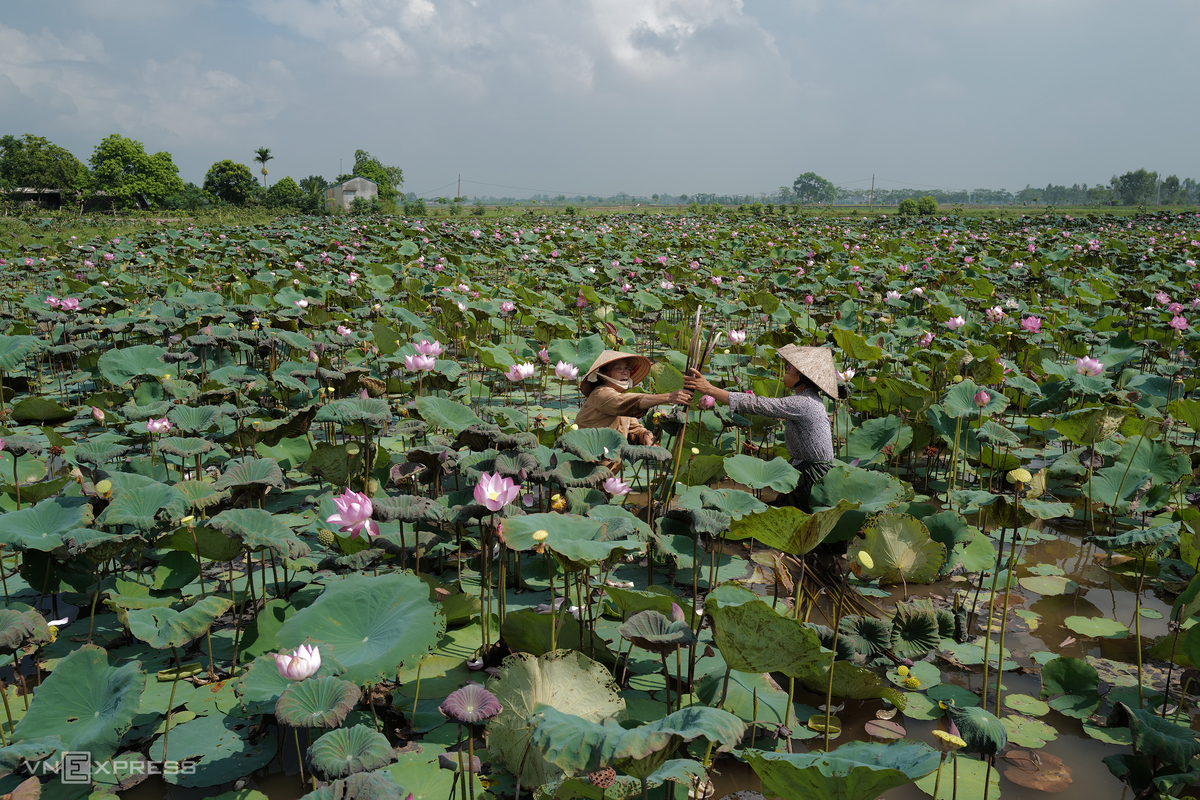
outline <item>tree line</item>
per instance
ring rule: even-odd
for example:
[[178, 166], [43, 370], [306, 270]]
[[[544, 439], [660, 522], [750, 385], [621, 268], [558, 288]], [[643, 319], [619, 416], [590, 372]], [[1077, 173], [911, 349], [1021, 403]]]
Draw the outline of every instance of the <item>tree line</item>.
[[325, 189], [356, 176], [374, 181], [379, 186], [379, 197], [373, 202], [358, 198], [375, 210], [393, 210], [404, 178], [401, 168], [384, 164], [365, 150], [357, 150], [351, 172], [337, 176], [332, 182], [319, 175], [310, 175], [297, 182], [289, 176], [269, 185], [267, 163], [274, 158], [269, 148], [258, 147], [252, 160], [260, 165], [261, 185], [247, 166], [233, 159], [223, 159], [210, 166], [202, 185], [182, 181], [170, 152], [147, 153], [142, 143], [114, 133], [98, 144], [86, 164], [62, 147], [41, 136], [27, 134], [17, 137], [8, 134], [0, 138], [0, 194], [19, 200], [49, 192], [58, 193], [64, 206], [96, 206], [118, 210], [191, 210], [220, 205], [289, 207], [310, 213], [325, 211]]

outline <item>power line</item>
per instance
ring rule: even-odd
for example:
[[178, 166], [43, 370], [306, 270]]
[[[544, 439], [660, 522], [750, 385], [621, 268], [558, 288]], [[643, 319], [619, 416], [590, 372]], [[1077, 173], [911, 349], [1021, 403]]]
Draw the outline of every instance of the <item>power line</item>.
[[467, 180], [464, 182], [493, 187], [515, 189], [552, 194], [559, 194], [575, 196], [587, 196], [583, 192], [570, 192], [558, 190], [551, 190], [527, 187], [514, 186]]

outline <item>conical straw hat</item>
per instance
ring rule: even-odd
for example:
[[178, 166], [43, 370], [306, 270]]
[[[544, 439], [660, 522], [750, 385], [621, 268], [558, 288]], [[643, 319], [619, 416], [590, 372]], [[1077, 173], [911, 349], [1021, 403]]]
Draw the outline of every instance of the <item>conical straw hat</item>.
[[777, 349], [777, 354], [795, 367], [800, 373], [811, 381], [827, 396], [836, 400], [838, 396], [837, 384], [838, 380], [831, 349], [823, 347], [803, 347], [790, 344]]
[[635, 363], [631, 377], [631, 385], [635, 385], [645, 378], [649, 373], [651, 368], [651, 363], [649, 359], [641, 355], [605, 349], [596, 359], [580, 381], [589, 379], [603, 367], [615, 361], [629, 359]]

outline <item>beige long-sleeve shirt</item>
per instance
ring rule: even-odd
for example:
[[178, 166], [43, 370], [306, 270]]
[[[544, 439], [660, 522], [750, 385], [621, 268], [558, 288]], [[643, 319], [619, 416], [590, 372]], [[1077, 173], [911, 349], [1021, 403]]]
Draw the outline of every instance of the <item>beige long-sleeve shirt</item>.
[[640, 394], [636, 393], [622, 392], [610, 386], [601, 385], [594, 388], [575, 417], [575, 421], [579, 428], [612, 428], [628, 439], [631, 433], [639, 433], [646, 430], [633, 414], [641, 415]]

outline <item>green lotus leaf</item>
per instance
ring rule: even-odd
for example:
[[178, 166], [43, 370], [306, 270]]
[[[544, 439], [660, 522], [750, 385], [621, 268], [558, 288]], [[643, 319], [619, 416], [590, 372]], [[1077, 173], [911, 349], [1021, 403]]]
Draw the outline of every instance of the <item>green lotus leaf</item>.
[[280, 649], [290, 650], [308, 641], [330, 647], [333, 655], [345, 670], [344, 678], [362, 687], [393, 679], [402, 666], [415, 664], [433, 650], [445, 632], [445, 617], [439, 605], [430, 601], [430, 588], [417, 576], [407, 572], [376, 576], [352, 576], [327, 584], [321, 596], [310, 606], [299, 611], [285, 622], [275, 638]]
[[855, 459], [861, 464], [865, 465], [880, 461], [886, 462], [905, 450], [911, 445], [913, 438], [913, 428], [903, 424], [900, 418], [894, 415], [890, 415], [884, 418], [873, 418], [864, 422], [849, 433], [846, 452], [848, 459]]
[[1050, 707], [1067, 716], [1079, 719], [1086, 719], [1099, 708], [1101, 700], [1098, 690], [1099, 676], [1095, 668], [1083, 660], [1071, 657], [1057, 657], [1043, 665], [1041, 674], [1042, 686], [1040, 698], [1049, 702]]
[[1125, 638], [1129, 636], [1130, 631], [1124, 624], [1118, 621], [1104, 617], [1087, 617], [1076, 615], [1065, 617], [1064, 625], [1077, 634], [1095, 638]]
[[411, 495], [380, 495], [372, 498], [373, 518], [382, 521], [395, 521], [411, 523], [420, 521], [429, 522], [436, 522], [442, 519], [443, 508], [430, 499]]
[[1034, 749], [1040, 748], [1049, 742], [1057, 739], [1057, 733], [1054, 728], [1044, 722], [1026, 716], [1016, 715], [1006, 715], [1001, 721], [1004, 727], [1008, 738], [1008, 742], [1019, 747]]
[[406, 788], [402, 787], [396, 783], [390, 771], [381, 770], [373, 772], [358, 773], [336, 781], [304, 795], [300, 800], [407, 800], [409, 793]]
[[[604, 540], [606, 522], [571, 514], [544, 513], [508, 518], [504, 524], [505, 541], [512, 550], [525, 551], [540, 546], [551, 551], [563, 561], [565, 567], [573, 571], [587, 565], [596, 565], [615, 557], [644, 548], [644, 542], [630, 539]], [[534, 539], [534, 534], [545, 531], [545, 538]]]
[[593, 771], [611, 764], [633, 777], [646, 778], [665, 763], [679, 745], [702, 737], [716, 745], [716, 753], [731, 750], [740, 740], [746, 727], [743, 721], [729, 712], [702, 706], [691, 706], [635, 728], [627, 729], [611, 718], [598, 723], [549, 707], [542, 708], [530, 718], [534, 725], [529, 742], [549, 763], [569, 774]]
[[351, 682], [330, 676], [311, 677], [287, 686], [281, 694], [275, 706], [275, 716], [281, 723], [298, 728], [335, 728], [341, 725], [345, 718], [361, 699], [361, 689]]
[[[236, 687], [243, 709], [253, 713], [274, 713], [275, 706], [283, 692], [295, 683], [280, 674], [273, 653], [256, 657], [239, 677]], [[338, 677], [344, 670], [330, 653], [321, 653], [321, 666], [313, 677]], [[274, 635], [270, 635], [270, 642], [256, 645], [254, 640], [250, 641], [245, 653], [275, 650]], [[265, 614], [273, 609], [269, 607], [256, 618], [256, 632], [260, 634]], [[252, 631], [248, 628], [245, 634], [248, 640]], [[270, 601], [274, 604], [283, 601]]]
[[196, 510], [206, 509], [225, 501], [229, 498], [229, 493], [216, 489], [213, 483], [207, 480], [188, 480], [173, 485], [187, 500], [191, 509]]
[[155, 543], [157, 547], [186, 552], [196, 556], [198, 546], [200, 557], [214, 561], [229, 561], [237, 557], [243, 550], [241, 542], [207, 526], [197, 525], [190, 531], [185, 527], [159, 538]]
[[781, 494], [789, 492], [796, 488], [801, 474], [784, 459], [780, 457], [767, 461], [743, 454], [724, 457], [723, 465], [726, 473], [733, 481], [753, 489], [769, 488]]
[[713, 620], [713, 639], [730, 669], [753, 673], [780, 672], [795, 677], [828, 664], [832, 654], [822, 649], [816, 631], [793, 618], [782, 616], [766, 602], [758, 598], [736, 605], [722, 605], [710, 595], [705, 601], [705, 610]]
[[44, 618], [35, 611], [21, 611], [11, 608], [0, 609], [0, 654], [9, 655], [30, 644], [48, 643], [51, 639], [49, 628]]
[[530, 720], [533, 714], [548, 708], [566, 712], [592, 723], [610, 719], [619, 721], [625, 715], [625, 703], [607, 668], [577, 651], [559, 650], [537, 657], [520, 654], [509, 657], [502, 664], [498, 675], [490, 680], [487, 685], [504, 709], [488, 723], [488, 743], [491, 756], [519, 778], [523, 786], [535, 786], [545, 784], [561, 776], [563, 771], [546, 760], [530, 741], [534, 725]]
[[351, 775], [383, 768], [393, 761], [392, 747], [387, 738], [375, 730], [361, 724], [350, 728], [339, 728], [323, 735], [308, 749], [308, 761], [315, 774], [324, 782], [347, 777]]
[[205, 634], [216, 619], [232, 607], [232, 600], [224, 597], [209, 596], [201, 599], [181, 613], [169, 608], [153, 608], [128, 611], [129, 631], [136, 637], [157, 649], [182, 647]]
[[[27, 764], [47, 760], [64, 749], [64, 743], [58, 735], [17, 742], [11, 742], [8, 746], [0, 747], [0, 778], [6, 777], [20, 770], [28, 769]], [[14, 799], [22, 796], [14, 791]], [[36, 800], [35, 796], [31, 795], [32, 800]]]
[[688, 647], [697, 641], [696, 636], [687, 622], [674, 620], [655, 610], [646, 610], [633, 615], [618, 628], [618, 633], [635, 645], [654, 653], [664, 654], [673, 652], [681, 647]]
[[[168, 414], [173, 406], [172, 401], [160, 401], [147, 404], [129, 403], [121, 407], [121, 412], [124, 417], [132, 422], [143, 422], [151, 418], [160, 418]], [[145, 433], [145, 427], [141, 426], [137, 433]]]
[[75, 414], [73, 410], [65, 408], [55, 401], [41, 397], [29, 397], [12, 406], [11, 416], [14, 421], [22, 423], [56, 423], [74, 418]]
[[[501, 633], [505, 643], [514, 652], [525, 653], [537, 656], [552, 652], [555, 646], [561, 649], [576, 649], [589, 654], [599, 662], [611, 665], [617, 664], [617, 658], [603, 637], [585, 628], [572, 616], [564, 613], [560, 615], [542, 614], [531, 608], [507, 613], [503, 621]], [[557, 631], [551, 631], [556, 625]]]
[[169, 372], [169, 367], [161, 358], [167, 351], [159, 346], [145, 344], [105, 351], [100, 357], [97, 366], [101, 375], [115, 386], [123, 386], [138, 377], [147, 377], [160, 378]]
[[876, 618], [857, 615], [848, 615], [839, 620], [839, 633], [847, 638], [856, 654], [869, 657], [881, 654], [892, 646], [892, 626], [885, 621]]
[[[997, 415], [1003, 412], [1008, 406], [1008, 398], [1000, 391], [980, 386], [970, 379], [966, 379], [950, 388], [943, 400], [942, 405], [947, 413], [952, 419], [965, 418], [975, 419], [981, 415], [985, 417]], [[975, 396], [982, 390], [989, 392], [989, 402], [981, 408], [975, 403]]]
[[27, 357], [39, 350], [41, 343], [37, 337], [29, 336], [22, 336], [0, 335], [0, 371], [9, 372], [21, 365]]
[[[325, 442], [318, 442], [316, 449], [311, 452], [300, 469], [308, 474], [321, 479], [333, 486], [345, 486], [352, 476], [357, 476], [363, 474], [365, 457], [360, 445], [354, 442], [335, 445]], [[380, 449], [373, 447], [369, 450], [372, 460], [372, 468], [380, 462]]]
[[915, 785], [928, 796], [934, 797], [935, 785], [937, 790], [935, 800], [954, 800], [958, 798], [1000, 798], [1000, 783], [1002, 770], [990, 767], [988, 761], [962, 757], [954, 759], [957, 769], [957, 780], [955, 782], [953, 768], [948, 760], [944, 765], [939, 783], [936, 771], [916, 781]]
[[[208, 787], [227, 782], [232, 775], [247, 775], [263, 767], [274, 758], [279, 746], [277, 738], [271, 730], [259, 730], [255, 721], [221, 714], [213, 714], [196, 718], [170, 730], [165, 750], [165, 760], [191, 763], [191, 770], [169, 773], [165, 776], [168, 783], [188, 787]], [[159, 737], [150, 746], [150, 753], [161, 757], [164, 751], [163, 739]]]
[[31, 740], [52, 736], [61, 737], [65, 750], [91, 752], [93, 759], [106, 759], [115, 754], [123, 735], [129, 728], [138, 709], [146, 678], [138, 661], [128, 662], [119, 667], [110, 667], [105, 649], [90, 645], [83, 645], [66, 656], [40, 685], [24, 717], [17, 724], [12, 737], [17, 740]]
[[1189, 458], [1184, 454], [1179, 453], [1168, 443], [1154, 440], [1144, 436], [1131, 436], [1124, 441], [1121, 451], [1116, 460], [1116, 465], [1129, 470], [1131, 474], [1144, 472], [1150, 474], [1156, 484], [1172, 484], [1191, 471]]
[[213, 517], [208, 524], [232, 538], [241, 541], [245, 548], [252, 551], [269, 549], [287, 558], [302, 558], [310, 552], [310, 546], [298, 538], [292, 531], [277, 520], [271, 513], [261, 509], [228, 509]]
[[[346, 426], [358, 424], [378, 430], [390, 425], [393, 417], [391, 409], [387, 401], [377, 398], [360, 398], [356, 397], [332, 401], [320, 407], [314, 418], [314, 422], [331, 422]], [[420, 400], [436, 398], [418, 398], [418, 408], [421, 409]]]
[[[803, 705], [798, 712], [794, 707], [789, 718], [788, 709], [788, 693], [766, 673], [746, 673], [738, 671], [730, 671], [727, 684], [723, 669], [715, 669], [697, 680], [695, 687], [695, 695], [704, 705], [721, 708], [734, 714], [746, 722], [751, 723], [756, 719], [765, 723], [794, 725], [798, 719], [805, 719], [816, 710]], [[815, 737], [807, 728], [798, 728], [793, 731], [793, 738], [802, 739]]]
[[880, 512], [912, 499], [914, 495], [911, 487], [886, 473], [837, 464], [813, 487], [811, 500], [815, 512], [836, 507], [840, 499], [860, 503], [859, 507], [845, 512], [834, 529], [826, 538], [829, 543], [848, 540], [857, 534], [870, 514]]
[[202, 433], [209, 430], [220, 422], [224, 414], [221, 408], [214, 406], [203, 406], [195, 407], [183, 405], [176, 405], [168, 412], [167, 417], [180, 432], [187, 433]]
[[898, 603], [892, 623], [891, 647], [894, 653], [901, 658], [917, 660], [938, 649], [941, 639], [940, 626], [934, 611], [927, 603]]
[[1054, 424], [1056, 430], [1077, 445], [1090, 445], [1110, 439], [1119, 429], [1128, 414], [1126, 409], [1109, 405], [1104, 405], [1067, 413], [1057, 418]]
[[469, 427], [484, 422], [471, 409], [460, 403], [435, 396], [423, 396], [416, 399], [417, 409], [423, 419], [432, 426], [449, 430], [457, 434]]
[[67, 553], [72, 556], [85, 556], [96, 565], [115, 557], [128, 548], [132, 542], [140, 542], [144, 547], [145, 541], [138, 532], [122, 532], [100, 531], [81, 527], [63, 534], [63, 545]]
[[613, 475], [612, 470], [600, 463], [591, 463], [580, 460], [560, 460], [556, 468], [539, 472], [539, 474], [533, 476], [536, 482], [543, 482], [568, 488], [593, 488], [598, 486]]
[[62, 546], [62, 535], [70, 530], [87, 527], [93, 520], [92, 508], [86, 498], [60, 497], [45, 499], [31, 507], [5, 513], [0, 518], [0, 543], [16, 551], [28, 550], [51, 551]]
[[1020, 586], [1030, 591], [1046, 596], [1052, 596], [1066, 594], [1073, 594], [1078, 588], [1078, 584], [1063, 576], [1046, 575], [1048, 576], [1028, 576], [1019, 579]]
[[[913, 516], [891, 513], [883, 513], [872, 517], [863, 531], [866, 541], [864, 545], [851, 544], [847, 555], [855, 564], [855, 571], [878, 580], [883, 585], [909, 582], [927, 584], [935, 580], [947, 556], [946, 546], [933, 540], [924, 525]], [[863, 567], [862, 552], [870, 557], [871, 567]]]
[[126, 489], [114, 494], [113, 500], [96, 521], [101, 526], [130, 525], [142, 531], [154, 530], [158, 525], [160, 516], [172, 521], [176, 521], [184, 517], [190, 508], [187, 499], [175, 488], [166, 484], [154, 484]]
[[651, 609], [669, 617], [672, 611], [672, 603], [682, 609], [689, 623], [694, 624], [696, 616], [691, 603], [684, 600], [668, 588], [655, 584], [643, 590], [606, 586], [605, 591], [621, 611], [623, 617], [627, 618], [642, 611]]
[[766, 511], [768, 506], [748, 492], [735, 489], [710, 489], [706, 486], [693, 486], [676, 496], [675, 504], [678, 508], [690, 510], [708, 509], [725, 513], [733, 520], [741, 520], [750, 514]]
[[619, 452], [619, 460], [629, 464], [641, 461], [648, 461], [658, 463], [664, 463], [673, 459], [673, 453], [666, 448], [656, 445], [634, 445], [627, 441], [621, 444]]
[[1040, 717], [1049, 713], [1050, 707], [1043, 701], [1028, 695], [1018, 694], [1005, 694], [1003, 700], [1005, 706], [1028, 716]]
[[217, 446], [206, 439], [195, 437], [173, 437], [161, 438], [157, 444], [159, 451], [171, 455], [190, 460], [215, 450]]
[[1134, 529], [1110, 536], [1087, 536], [1084, 541], [1098, 545], [1107, 551], [1139, 558], [1150, 556], [1158, 547], [1171, 538], [1179, 536], [1182, 525], [1181, 521], [1146, 529]]
[[[834, 697], [856, 700], [864, 700], [884, 698], [902, 710], [906, 706], [903, 695], [887, 683], [885, 679], [869, 669], [852, 664], [847, 661], [836, 661], [833, 665], [832, 693]], [[807, 670], [798, 676], [803, 684], [810, 690], [818, 693], [826, 691], [829, 685], [829, 660], [827, 654], [824, 663]]]
[[966, 743], [965, 751], [988, 755], [993, 755], [1004, 749], [1008, 742], [1007, 731], [1001, 720], [981, 707], [975, 706], [962, 707], [952, 704], [947, 704], [946, 712], [958, 727], [960, 736]]
[[129, 452], [130, 447], [110, 442], [87, 441], [76, 445], [73, 456], [76, 463], [81, 464], [91, 464], [95, 466], [101, 466], [124, 455]]
[[731, 524], [727, 539], [736, 540], [752, 537], [765, 545], [793, 555], [805, 555], [824, 541], [835, 528], [844, 514], [859, 507], [859, 503], [840, 499], [835, 506], [808, 514], [798, 508], [790, 507], [773, 508], [747, 515]]
[[581, 428], [568, 431], [556, 441], [555, 448], [570, 453], [587, 462], [592, 463], [605, 459], [617, 460], [621, 449], [627, 440], [617, 431], [610, 428]]
[[1134, 752], [1155, 758], [1175, 767], [1188, 767], [1200, 753], [1200, 734], [1188, 727], [1164, 719], [1152, 711], [1141, 709], [1135, 709], [1120, 701], [1114, 705], [1108, 721], [1108, 728], [1128, 727], [1131, 733]]
[[1090, 478], [1081, 488], [1081, 494], [1092, 501], [1109, 507], [1118, 513], [1129, 513], [1131, 505], [1140, 494], [1145, 486], [1153, 482], [1153, 477], [1150, 472], [1127, 468], [1123, 463], [1095, 471]]
[[276, 461], [271, 458], [249, 460], [237, 463], [224, 472], [214, 484], [214, 488], [218, 490], [227, 490], [238, 486], [257, 485], [271, 486], [277, 489], [283, 489], [285, 485], [283, 473]]
[[758, 775], [767, 791], [787, 800], [874, 800], [885, 792], [934, 772], [940, 763], [940, 753], [924, 743], [901, 739], [887, 744], [852, 742], [842, 745], [827, 753], [819, 751], [799, 754], [747, 750], [744, 754], [747, 762]]

